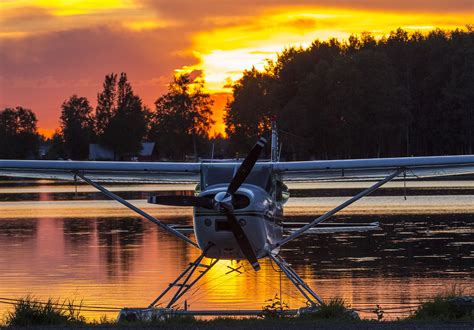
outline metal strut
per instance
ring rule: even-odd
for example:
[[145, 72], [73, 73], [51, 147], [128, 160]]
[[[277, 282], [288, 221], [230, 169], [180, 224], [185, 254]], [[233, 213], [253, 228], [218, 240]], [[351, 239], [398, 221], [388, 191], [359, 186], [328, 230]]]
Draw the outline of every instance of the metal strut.
[[280, 241], [273, 245], [270, 251], [281, 246], [298, 237], [311, 228], [326, 220], [333, 215], [355, 202], [363, 197], [368, 195], [376, 190], [386, 183], [390, 181], [400, 174], [405, 170], [400, 168], [394, 172], [383, 179], [379, 181], [372, 186], [362, 191], [348, 200], [331, 210], [322, 215], [308, 224], [304, 226], [289, 236], [286, 237]]
[[277, 254], [271, 253], [272, 250], [281, 246], [298, 237], [311, 228], [317, 225], [361, 198], [368, 195], [379, 188], [384, 184], [390, 181], [400, 174], [404, 170], [400, 168], [391, 174], [376, 183], [372, 186], [364, 190], [348, 200], [331, 210], [327, 212], [298, 230], [294, 233], [275, 244], [268, 251], [268, 257], [274, 261], [300, 292], [312, 305], [316, 305], [315, 300], [320, 304], [323, 303], [322, 299], [313, 291], [309, 287], [289, 265], [289, 264], [285, 262], [283, 258]]
[[81, 173], [78, 172], [73, 174], [80, 178], [100, 191], [105, 195], [110, 198], [118, 202], [152, 222], [156, 224], [171, 234], [192, 245], [198, 248], [200, 247], [197, 244], [184, 235], [178, 231], [170, 227], [164, 223], [147, 213], [135, 206], [119, 196], [111, 192], [102, 186], [86, 177]]
[[[167, 288], [149, 305], [149, 309], [153, 307], [173, 288], [177, 288], [175, 293], [166, 306], [166, 308], [171, 308], [181, 297], [211, 269], [220, 259], [213, 259], [209, 265], [200, 263], [205, 256], [207, 248], [194, 262], [190, 263], [186, 269], [171, 283], [170, 283]], [[204, 268], [196, 278], [188, 284], [193, 274], [198, 267]], [[184, 281], [181, 283], [178, 282], [184, 277]]]
[[269, 253], [268, 256], [272, 259], [295, 286], [300, 292], [313, 306], [317, 303], [322, 304], [323, 301], [303, 280], [290, 266], [282, 257], [276, 254]]

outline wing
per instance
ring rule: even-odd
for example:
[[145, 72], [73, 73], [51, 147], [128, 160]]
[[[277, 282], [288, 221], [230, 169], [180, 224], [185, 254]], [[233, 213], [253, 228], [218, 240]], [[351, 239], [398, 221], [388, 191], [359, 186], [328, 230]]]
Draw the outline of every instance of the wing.
[[[305, 234], [324, 234], [337, 233], [360, 232], [364, 232], [376, 230], [381, 230], [379, 222], [373, 222], [366, 224], [353, 224], [349, 223], [345, 224], [338, 224], [334, 223], [320, 226], [314, 228], [310, 228]], [[290, 234], [300, 228], [307, 223], [287, 222], [289, 223], [283, 223], [284, 229], [286, 233]], [[192, 233], [194, 231], [194, 227], [191, 225], [170, 225], [170, 227], [184, 234]]]
[[371, 179], [380, 179], [386, 177], [398, 169], [403, 169], [408, 179], [467, 174], [474, 174], [474, 155], [468, 155], [466, 156], [445, 156], [423, 157], [386, 158], [372, 159], [359, 159], [319, 161], [283, 162], [273, 163], [274, 170], [282, 175], [283, 180], [288, 181], [325, 181]]
[[189, 183], [199, 182], [200, 163], [146, 162], [112, 162], [90, 161], [52, 161], [30, 160], [0, 160], [0, 176], [47, 179], [74, 180], [76, 173], [80, 173], [97, 182], [125, 182], [144, 183], [153, 182], [157, 183], [164, 182]]
[[[462, 156], [417, 157], [343, 160], [260, 163], [266, 166], [273, 166], [274, 170], [282, 175], [284, 181], [299, 181], [377, 179], [385, 177], [397, 169], [403, 168], [408, 179], [414, 178], [470, 174], [474, 173], [474, 155]], [[5, 176], [48, 179], [73, 180], [75, 173], [81, 172], [97, 182], [158, 182], [198, 183], [202, 163], [144, 162], [111, 162], [89, 161], [50, 161], [28, 160], [0, 160], [0, 176]], [[237, 166], [241, 163], [229, 163], [229, 165]], [[219, 163], [215, 163], [211, 166], [223, 166]]]

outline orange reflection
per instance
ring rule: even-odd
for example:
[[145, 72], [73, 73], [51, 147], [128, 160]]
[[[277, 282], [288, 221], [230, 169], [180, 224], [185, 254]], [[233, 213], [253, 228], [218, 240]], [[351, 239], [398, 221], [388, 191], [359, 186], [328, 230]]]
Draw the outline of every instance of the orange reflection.
[[[120, 206], [106, 201], [46, 201], [0, 202], [0, 250], [9, 252], [0, 254], [0, 297], [17, 298], [31, 294], [42, 300], [50, 298], [71, 299], [89, 306], [134, 307], [145, 307], [159, 295], [201, 252], [163, 232], [153, 224], [137, 219]], [[474, 282], [468, 272], [455, 274], [449, 272], [458, 271], [451, 259], [440, 266], [437, 274], [411, 273], [416, 267], [408, 268], [409, 274], [376, 272], [365, 264], [366, 255], [355, 254], [368, 238], [359, 235], [356, 247], [341, 256], [347, 259], [337, 265], [333, 263], [334, 255], [329, 255], [325, 262], [317, 262], [317, 256], [339, 246], [341, 241], [334, 241], [334, 237], [327, 237], [328, 246], [316, 245], [307, 249], [315, 240], [314, 235], [288, 246], [283, 252], [283, 256], [295, 270], [322, 298], [341, 297], [354, 307], [370, 309], [379, 304], [386, 308], [418, 304], [421, 300], [435, 295], [456, 284], [466, 289], [466, 295], [471, 294]], [[247, 262], [221, 261], [190, 290], [179, 303], [180, 308], [186, 299], [190, 309], [261, 309], [265, 302], [281, 292], [283, 299], [292, 308], [304, 307], [304, 300], [292, 284], [267, 260], [262, 260], [260, 272], [253, 271]], [[190, 209], [152, 206], [148, 211], [168, 223], [191, 223], [192, 215]], [[307, 203], [296, 197], [286, 216], [298, 213], [298, 208], [314, 215], [318, 213], [316, 208], [310, 208], [310, 203], [316, 203], [320, 212], [338, 203], [339, 199], [307, 198]], [[437, 204], [455, 203], [454, 198], [467, 198], [463, 208], [472, 203], [472, 196], [438, 196], [437, 200], [424, 206], [426, 210]], [[381, 207], [392, 198], [375, 198], [363, 205], [367, 214], [371, 208]], [[468, 250], [472, 243], [468, 226], [462, 233]], [[89, 320], [102, 317], [102, 312], [84, 311]], [[407, 251], [390, 255], [405, 261]], [[462, 257], [468, 268], [473, 257], [468, 254]], [[386, 314], [389, 319], [408, 315], [408, 309], [404, 314]], [[376, 317], [369, 310], [361, 314], [368, 319]], [[407, 202], [415, 204], [421, 200], [411, 195]], [[440, 238], [431, 227], [428, 238]], [[0, 316], [11, 307], [0, 304]], [[38, 205], [47, 205], [43, 214], [38, 213]], [[116, 318], [117, 312], [107, 312], [109, 318]], [[133, 201], [141, 208], [146, 206], [144, 202]], [[351, 258], [360, 260], [358, 264], [350, 263]], [[440, 232], [444, 237], [452, 233]], [[231, 269], [237, 267], [242, 274]], [[395, 265], [404, 266], [404, 261]], [[407, 239], [402, 244], [410, 244]]]
[[[39, 299], [46, 299], [50, 297], [80, 301], [86, 306], [145, 307], [159, 295], [200, 253], [197, 249], [189, 248], [186, 244], [160, 232], [154, 225], [131, 218], [108, 218], [90, 219], [57, 219], [45, 218], [22, 220], [13, 220], [8, 223], [10, 230], [17, 227], [15, 236], [2, 236], [0, 247], [4, 252], [0, 259], [2, 270], [2, 284], [0, 288], [0, 297], [21, 297], [31, 293]], [[254, 272], [246, 262], [219, 261], [179, 302], [177, 306], [182, 307], [185, 299], [190, 309], [261, 309], [268, 300], [281, 293], [284, 301], [292, 308], [305, 306], [304, 300], [292, 284], [278, 272], [268, 260], [261, 260], [262, 271]], [[340, 269], [337, 276], [320, 278], [317, 274], [319, 268], [329, 267], [322, 265], [293, 265], [295, 271], [323, 298], [340, 297], [357, 308], [372, 308], [379, 304], [386, 308], [418, 304], [421, 298], [433, 296], [445, 287], [456, 284], [467, 287], [472, 284], [472, 278], [445, 278], [441, 284], [438, 279], [415, 277], [354, 276], [357, 268]], [[90, 319], [97, 319], [105, 314], [114, 319], [118, 313], [85, 311], [85, 315]], [[374, 314], [365, 311], [361, 316], [374, 319]], [[5, 312], [8, 306], [0, 304], [0, 313]], [[388, 318], [403, 316], [399, 314], [388, 314]], [[233, 271], [228, 267], [236, 268], [243, 273]], [[284, 257], [291, 263], [291, 257]]]

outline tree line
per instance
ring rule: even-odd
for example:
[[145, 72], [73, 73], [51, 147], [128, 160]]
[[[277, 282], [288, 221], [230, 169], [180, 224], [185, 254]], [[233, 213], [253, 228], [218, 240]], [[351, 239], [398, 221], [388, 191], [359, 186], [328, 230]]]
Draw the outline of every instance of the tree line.
[[[102, 88], [97, 95], [97, 106], [93, 110], [87, 98], [73, 95], [61, 105], [60, 127], [50, 141], [51, 145], [47, 158], [87, 159], [89, 143], [97, 143], [112, 150], [117, 160], [140, 152], [142, 141], [153, 141], [157, 143], [160, 158], [181, 160], [187, 155], [199, 156], [209, 149], [210, 141], [219, 145], [221, 156], [232, 157], [245, 155], [255, 142], [257, 136], [269, 131], [272, 118], [276, 118], [279, 127], [283, 159], [323, 159], [464, 154], [473, 154], [474, 108], [474, 29], [469, 25], [465, 30], [444, 31], [437, 29], [426, 34], [412, 33], [399, 29], [378, 40], [368, 32], [352, 36], [345, 43], [334, 39], [322, 42], [316, 39], [309, 48], [289, 48], [282, 51], [274, 62], [270, 60], [263, 71], [253, 69], [244, 71], [242, 78], [233, 84], [233, 97], [226, 105], [225, 118], [227, 138], [209, 138], [208, 132], [213, 123], [211, 110], [213, 103], [210, 95], [204, 92], [204, 80], [192, 79], [189, 74], [178, 74], [168, 86], [168, 92], [155, 100], [153, 109], [148, 108], [134, 91], [125, 73], [106, 75]], [[34, 158], [39, 144], [35, 115], [31, 110], [19, 107], [0, 110], [0, 158]]]
[[289, 48], [284, 50], [275, 61], [269, 63], [262, 72], [254, 69], [245, 71], [242, 78], [233, 86], [233, 100], [227, 104], [226, 124], [230, 145], [234, 152], [243, 152], [249, 149], [257, 135], [269, 130], [271, 118], [275, 116], [281, 130], [280, 139], [283, 143], [282, 156], [288, 160], [303, 159], [323, 159], [462, 154], [473, 154], [474, 130], [474, 29], [468, 25], [466, 30], [445, 31], [437, 29], [427, 34], [415, 33], [409, 34], [401, 28], [378, 40], [368, 33], [350, 37], [346, 43], [333, 39], [323, 42], [317, 40], [308, 48]]
[[[189, 74], [177, 75], [169, 86], [168, 92], [156, 100], [154, 111], [145, 106], [139, 96], [135, 94], [125, 72], [118, 75], [112, 73], [105, 76], [102, 90], [97, 95], [97, 104], [95, 111], [86, 97], [73, 95], [63, 102], [61, 106], [60, 126], [49, 142], [50, 148], [45, 158], [82, 160], [88, 158], [90, 143], [97, 143], [113, 152], [115, 160], [127, 159], [140, 152], [143, 141], [153, 141], [158, 142], [161, 158], [180, 159], [188, 154], [198, 155], [198, 148], [208, 141], [207, 131], [213, 123], [211, 109], [213, 102], [209, 94], [203, 91], [204, 81], [198, 78], [193, 80]], [[0, 112], [0, 138], [3, 142], [0, 147], [0, 158], [36, 158], [40, 137], [37, 131], [37, 120], [35, 115], [30, 109], [18, 108], [7, 108]]]

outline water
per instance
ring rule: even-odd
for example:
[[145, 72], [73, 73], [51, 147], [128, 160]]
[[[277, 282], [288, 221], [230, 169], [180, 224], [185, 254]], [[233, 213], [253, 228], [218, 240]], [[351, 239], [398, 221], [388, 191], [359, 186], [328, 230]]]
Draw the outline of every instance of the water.
[[[199, 254], [198, 250], [163, 232], [153, 224], [141, 219], [115, 202], [104, 199], [89, 187], [78, 186], [79, 194], [75, 199], [74, 186], [42, 181], [36, 183], [26, 182], [0, 182], [0, 297], [16, 298], [31, 294], [40, 299], [55, 298], [82, 300], [84, 305], [122, 307], [145, 307]], [[378, 195], [359, 202], [332, 221], [365, 223], [379, 220], [383, 225], [383, 231], [363, 233], [306, 235], [286, 245], [281, 254], [314, 290], [324, 298], [341, 297], [358, 309], [374, 308], [377, 303], [388, 311], [389, 318], [407, 315], [408, 309], [401, 314], [389, 308], [410, 306], [449, 289], [455, 285], [474, 295], [474, 196], [472, 183], [409, 183], [421, 196], [409, 196], [406, 202], [402, 196], [387, 196], [389, 190], [399, 195], [400, 184], [396, 183]], [[260, 309], [268, 299], [281, 291], [284, 299], [292, 308], [302, 307], [304, 302], [290, 282], [280, 276], [268, 261], [262, 261], [262, 270], [256, 274], [247, 263], [239, 264], [221, 261], [185, 296], [191, 309]], [[344, 200], [342, 189], [358, 189], [367, 184], [353, 183], [346, 186], [338, 186], [334, 197], [309, 197], [329, 188], [326, 184], [315, 186], [313, 191], [296, 190], [286, 209], [287, 221], [306, 222]], [[177, 193], [188, 193], [192, 186], [117, 186], [112, 188], [167, 223], [192, 224], [191, 209], [147, 205], [143, 200], [150, 191], [173, 190]], [[85, 311], [88, 318], [99, 318], [104, 312]], [[0, 316], [11, 307], [0, 303]], [[242, 274], [230, 270], [241, 265]], [[364, 312], [363, 317], [375, 317], [374, 313]], [[107, 316], [116, 317], [116, 312], [109, 312]], [[308, 188], [296, 184], [293, 189]], [[449, 195], [452, 187], [458, 195]], [[423, 194], [423, 189], [430, 189], [430, 194]]]

